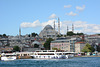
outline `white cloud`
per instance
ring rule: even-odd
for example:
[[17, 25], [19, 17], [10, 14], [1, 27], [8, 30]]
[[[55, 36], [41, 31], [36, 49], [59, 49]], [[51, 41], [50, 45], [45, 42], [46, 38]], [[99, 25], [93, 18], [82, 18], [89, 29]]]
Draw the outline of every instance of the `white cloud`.
[[49, 16], [49, 19], [53, 19], [57, 18], [56, 14], [51, 14], [53, 15]]
[[48, 22], [44, 22], [40, 23], [39, 20], [34, 21], [33, 23], [31, 22], [23, 22], [19, 25], [23, 28], [27, 28], [32, 27], [37, 28], [35, 27], [40, 27], [44, 28], [46, 25], [50, 25], [53, 26], [54, 24], [54, 20], [56, 25], [57, 25], [57, 20], [53, 19], [51, 20], [46, 21]]
[[70, 12], [65, 14], [71, 16], [76, 16], [78, 14], [71, 12], [73, 11]]
[[41, 25], [39, 21], [40, 20], [37, 20], [32, 23], [30, 22], [25, 22], [21, 23], [20, 27], [21, 26], [23, 28], [32, 27], [36, 27], [41, 26]]
[[80, 11], [83, 11], [85, 9], [85, 5], [81, 6], [83, 7], [77, 6], [76, 5], [76, 9]]
[[78, 32], [79, 33], [83, 32], [81, 33], [89, 34], [100, 33], [100, 25], [94, 24], [88, 24], [87, 22], [83, 21], [73, 21], [75, 22], [71, 21], [64, 21], [60, 24], [62, 24], [61, 28], [61, 32], [64, 34], [66, 34], [67, 28], [68, 25], [69, 31], [72, 31], [72, 22], [74, 25], [74, 32], [77, 33]]
[[[87, 22], [83, 21], [60, 21], [60, 30], [62, 34], [66, 34], [67, 30], [67, 25], [69, 29], [69, 31], [72, 31], [72, 24], [74, 24], [74, 32], [77, 33], [78, 31], [78, 33], [82, 32], [86, 34], [89, 34], [100, 33], [100, 25], [94, 24], [88, 24]], [[50, 25], [53, 27], [54, 23], [55, 20], [55, 23], [56, 27], [55, 25], [57, 32], [58, 30], [58, 21], [55, 19], [51, 19], [53, 20], [49, 20], [45, 22], [40, 23], [39, 20], [34, 21], [33, 23], [29, 22], [25, 22], [21, 23], [21, 25], [20, 26], [24, 28], [31, 27], [35, 27], [33, 28], [37, 30], [37, 27], [40, 28], [39, 30], [41, 31], [44, 27], [49, 24]], [[41, 28], [42, 28], [42, 29], [41, 29]]]
[[64, 5], [64, 8], [69, 8], [73, 5]]
[[55, 19], [51, 19], [53, 20], [49, 20], [46, 22], [42, 22], [41, 24], [43, 29], [46, 25], [51, 25], [53, 28], [54, 22], [55, 21], [56, 26], [57, 24], [57, 23]]

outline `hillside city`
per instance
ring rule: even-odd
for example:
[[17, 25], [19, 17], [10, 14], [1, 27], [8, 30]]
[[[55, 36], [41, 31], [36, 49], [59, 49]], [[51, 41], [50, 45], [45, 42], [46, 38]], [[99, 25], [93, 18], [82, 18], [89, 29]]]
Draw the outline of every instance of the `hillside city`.
[[[30, 52], [34, 52], [36, 50], [59, 50], [71, 52], [81, 53], [82, 52], [93, 52], [95, 51], [100, 52], [100, 35], [98, 34], [89, 35], [82, 33], [74, 33], [74, 28], [72, 23], [72, 31], [68, 31], [68, 28], [67, 31], [66, 35], [62, 35], [60, 32], [60, 26], [58, 26], [59, 30], [57, 31], [55, 30], [55, 26], [53, 27], [50, 25], [46, 25], [43, 30], [39, 33], [39, 36], [37, 33], [33, 33], [24, 35], [21, 35], [21, 27], [19, 30], [19, 35], [15, 36], [10, 36], [9, 34], [9, 36], [5, 34], [0, 35], [0, 53], [10, 51], [14, 51], [27, 52], [25, 51]], [[89, 44], [91, 48], [85, 48], [87, 44], [87, 47]]]

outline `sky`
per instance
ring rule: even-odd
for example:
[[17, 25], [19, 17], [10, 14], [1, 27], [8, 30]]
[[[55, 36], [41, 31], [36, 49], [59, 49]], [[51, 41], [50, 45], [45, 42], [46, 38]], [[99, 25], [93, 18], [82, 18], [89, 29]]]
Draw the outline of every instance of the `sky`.
[[19, 28], [21, 28], [21, 33], [22, 35], [29, 34], [34, 32], [39, 34], [44, 27], [49, 24], [50, 25], [53, 27], [54, 20], [56, 25], [56, 30], [58, 30], [58, 16], [60, 20], [60, 31], [62, 34], [66, 34], [67, 30], [67, 25], [69, 29], [70, 32], [72, 29], [72, 23], [74, 26], [74, 32], [77, 33], [94, 34], [100, 34], [100, 0], [0, 0], [0, 34], [4, 34], [11, 35], [15, 36], [19, 34]]

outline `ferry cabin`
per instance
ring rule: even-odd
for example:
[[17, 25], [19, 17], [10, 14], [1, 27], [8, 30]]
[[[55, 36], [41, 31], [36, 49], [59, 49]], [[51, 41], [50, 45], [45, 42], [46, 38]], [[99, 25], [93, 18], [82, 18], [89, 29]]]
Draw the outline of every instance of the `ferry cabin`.
[[33, 58], [38, 59], [66, 59], [70, 57], [73, 57], [73, 55], [74, 57], [73, 52], [58, 52], [55, 50], [42, 50], [44, 51], [40, 50], [38, 50], [34, 52], [33, 55], [31, 55]]

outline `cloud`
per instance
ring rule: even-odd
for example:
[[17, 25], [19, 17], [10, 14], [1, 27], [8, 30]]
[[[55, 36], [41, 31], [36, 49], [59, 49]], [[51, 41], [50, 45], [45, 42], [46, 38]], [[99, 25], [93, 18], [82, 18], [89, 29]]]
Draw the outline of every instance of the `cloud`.
[[64, 5], [64, 8], [69, 8], [73, 5]]
[[53, 19], [51, 20], [49, 20], [45, 22], [41, 22], [40, 24], [39, 20], [34, 21], [33, 23], [31, 22], [23, 22], [19, 25], [23, 28], [29, 28], [34, 27], [34, 28], [38, 27], [42, 27], [43, 29], [46, 25], [50, 25], [53, 26], [54, 24], [54, 20], [56, 25], [57, 25], [57, 20]]
[[72, 16], [76, 16], [77, 14], [72, 12], [72, 10], [70, 13], [66, 13], [66, 15]]
[[61, 28], [61, 32], [64, 34], [66, 34], [67, 30], [67, 25], [69, 29], [69, 31], [72, 31], [72, 24], [74, 24], [74, 32], [77, 33], [78, 32], [79, 33], [83, 32], [81, 33], [90, 34], [100, 33], [100, 25], [94, 24], [88, 24], [88, 22], [84, 21], [62, 21], [62, 23], [60, 24], [62, 24]]
[[76, 9], [80, 11], [83, 11], [85, 9], [85, 5], [81, 6], [83, 7], [77, 6], [76, 5]]
[[23, 28], [34, 27], [36, 27], [41, 26], [41, 22], [40, 24], [39, 20], [34, 21], [33, 23], [29, 22], [24, 22], [19, 25]]
[[49, 16], [49, 19], [53, 19], [57, 18], [56, 14], [51, 14], [53, 15]]
[[[60, 31], [62, 34], [66, 34], [67, 30], [67, 25], [69, 29], [69, 31], [72, 31], [72, 24], [74, 24], [74, 32], [77, 33], [78, 32], [79, 33], [83, 32], [81, 33], [90, 34], [100, 33], [100, 25], [94, 24], [88, 24], [88, 22], [84, 21], [70, 21], [64, 20], [66, 21], [60, 21]], [[58, 21], [55, 19], [51, 19], [53, 20], [49, 20], [45, 22], [41, 22], [40, 24], [39, 20], [34, 21], [33, 23], [31, 22], [25, 22], [21, 23], [21, 25], [20, 26], [24, 28], [33, 27], [35, 27], [33, 28], [37, 30], [37, 26], [38, 27], [39, 31], [43, 30], [44, 27], [49, 24], [50, 25], [53, 27], [54, 23], [55, 20], [55, 23], [56, 31], [58, 31]], [[39, 28], [40, 28], [41, 29], [39, 29]]]

